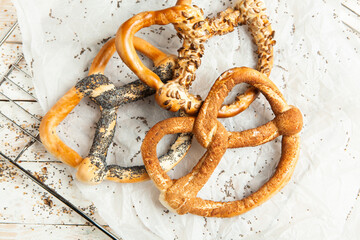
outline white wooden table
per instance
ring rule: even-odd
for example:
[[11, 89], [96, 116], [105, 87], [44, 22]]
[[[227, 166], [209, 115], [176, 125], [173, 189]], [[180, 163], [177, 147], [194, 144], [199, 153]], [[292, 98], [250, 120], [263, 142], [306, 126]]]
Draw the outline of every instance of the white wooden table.
[[[89, 225], [84, 219], [53, 197], [37, 186], [6, 161], [0, 157], [0, 239], [108, 239], [105, 235], [94, 227]], [[91, 202], [84, 200], [78, 191], [66, 166], [47, 153], [41, 144], [36, 143], [20, 158], [21, 165], [33, 173], [49, 186], [53, 188], [97, 221], [106, 226], [104, 222], [97, 214], [96, 208]], [[0, 151], [12, 157], [16, 156], [20, 150], [29, 139], [23, 133], [4, 118], [0, 116]], [[0, 49], [0, 75], [5, 72], [21, 53], [22, 46], [20, 32], [17, 28], [9, 39]], [[7, 82], [0, 86], [0, 91], [6, 94], [31, 113], [41, 116], [40, 106], [28, 96], [17, 89], [14, 85]], [[0, 95], [0, 111], [4, 112], [18, 121], [24, 127], [30, 131], [35, 130], [39, 123], [32, 119], [23, 112], [18, 110], [17, 106], [8, 102], [6, 98]], [[10, 0], [0, 0], [0, 37], [4, 35], [7, 30], [16, 20], [16, 11]], [[11, 76], [14, 81], [26, 89], [32, 91], [31, 79], [16, 70]], [[354, 27], [360, 24], [359, 17], [344, 8], [343, 18], [345, 23]], [[360, 33], [344, 26], [344, 33], [349, 37], [360, 37]], [[355, 0], [346, 0], [345, 4], [360, 8], [360, 2]], [[24, 61], [21, 62], [20, 67], [26, 69]]]
[[[105, 235], [96, 228], [92, 226], [76, 213], [40, 188], [0, 156], [0, 239], [108, 239]], [[19, 158], [20, 165], [30, 171], [41, 179], [44, 183], [53, 188], [59, 193], [81, 209], [88, 215], [107, 228], [103, 220], [97, 215], [95, 206], [90, 202], [83, 199], [81, 195], [73, 184], [73, 180], [66, 166], [47, 153], [41, 144], [36, 143]], [[29, 139], [24, 133], [0, 115], [0, 151], [11, 157], [16, 156]], [[19, 28], [16, 28], [7, 41], [0, 49], [0, 77], [22, 52], [21, 36]], [[30, 112], [39, 116], [42, 115], [39, 104], [9, 82], [4, 82], [0, 87], [0, 91], [15, 100], [21, 106]], [[22, 126], [31, 132], [35, 130], [39, 123], [30, 117], [0, 94], [0, 111], [13, 118]], [[0, 0], [0, 38], [4, 35], [16, 20], [16, 11], [10, 0]], [[16, 83], [28, 90], [33, 91], [31, 80], [19, 71], [14, 71], [10, 78]], [[19, 65], [28, 72], [24, 59]]]

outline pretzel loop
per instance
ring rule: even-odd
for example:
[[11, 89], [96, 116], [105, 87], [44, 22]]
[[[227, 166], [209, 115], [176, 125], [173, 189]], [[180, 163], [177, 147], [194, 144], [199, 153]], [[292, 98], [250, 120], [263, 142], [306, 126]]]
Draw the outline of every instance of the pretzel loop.
[[[174, 118], [165, 120], [155, 125], [148, 133], [145, 138], [141, 149], [145, 166], [150, 177], [161, 191], [160, 200], [165, 207], [180, 214], [190, 213], [208, 217], [232, 217], [243, 213], [263, 203], [280, 190], [290, 179], [295, 167], [299, 153], [299, 133], [302, 127], [302, 117], [300, 112], [297, 108], [288, 106], [282, 95], [275, 85], [263, 74], [255, 70], [247, 68], [235, 68], [224, 73], [218, 78], [201, 108], [197, 118]], [[254, 193], [243, 199], [229, 202], [220, 202], [201, 199], [196, 196], [208, 180], [220, 161], [227, 148], [255, 146], [272, 140], [283, 134], [281, 158], [273, 176], [259, 189]], [[234, 86], [243, 82], [250, 84], [258, 89], [264, 94], [276, 116], [274, 120], [260, 127], [237, 133], [227, 132], [223, 125], [216, 119], [217, 113], [225, 97]], [[208, 148], [206, 152], [189, 174], [177, 180], [171, 180], [167, 174], [163, 171], [157, 159], [156, 152], [156, 145], [165, 134], [171, 134], [181, 132], [193, 132], [200, 143]]]
[[153, 88], [157, 90], [163, 85], [163, 83], [158, 76], [144, 65], [141, 61], [136, 52], [133, 41], [136, 32], [137, 32], [143, 28], [145, 28], [155, 24], [158, 25], [166, 25], [170, 23], [174, 23], [179, 22], [185, 20], [181, 13], [188, 10], [192, 8], [186, 5], [181, 6], [176, 6], [162, 10], [156, 11], [151, 11], [145, 12], [138, 14], [131, 18], [121, 25], [117, 32], [116, 37], [116, 48], [120, 57], [121, 57], [123, 61], [144, 83]]

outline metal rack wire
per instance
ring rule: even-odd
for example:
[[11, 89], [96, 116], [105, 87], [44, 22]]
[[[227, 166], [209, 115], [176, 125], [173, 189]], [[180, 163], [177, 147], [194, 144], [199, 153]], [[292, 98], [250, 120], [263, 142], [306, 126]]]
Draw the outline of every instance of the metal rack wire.
[[343, 16], [342, 23], [350, 29], [358, 34], [360, 34], [360, 5], [354, 1], [343, 0], [341, 4], [343, 8], [345, 11], [353, 14], [353, 16], [349, 17], [347, 17]]
[[[0, 110], [0, 115], [16, 127], [20, 129], [23, 133], [30, 137], [30, 141], [27, 142], [16, 156], [13, 158], [0, 151], [0, 157], [6, 160], [14, 166], [20, 171], [24, 173], [27, 177], [47, 192], [59, 200], [71, 209], [77, 213], [83, 218], [110, 238], [116, 240], [120, 239], [112, 233], [107, 230], [102, 226], [94, 220], [88, 216], [76, 206], [60, 194], [42, 182], [35, 176], [21, 166], [18, 161], [23, 154], [36, 142], [41, 143], [39, 136], [38, 130], [36, 128], [35, 134], [23, 127], [12, 118]], [[0, 78], [0, 86], [6, 82], [10, 83], [18, 88], [18, 90], [23, 92], [32, 98], [37, 103], [37, 98], [18, 84], [9, 77], [16, 71], [20, 72], [26, 76], [32, 78], [30, 74], [20, 68], [19, 64], [24, 58], [22, 53], [16, 60]], [[8, 103], [12, 103], [21, 111], [22, 111], [28, 115], [28, 117], [33, 118], [37, 123], [37, 127], [40, 123], [41, 119], [24, 108], [15, 101], [4, 92], [0, 90], [0, 96], [4, 97]], [[0, 47], [4, 44], [11, 34], [16, 28], [18, 24], [17, 20], [11, 27], [5, 35], [0, 41]]]

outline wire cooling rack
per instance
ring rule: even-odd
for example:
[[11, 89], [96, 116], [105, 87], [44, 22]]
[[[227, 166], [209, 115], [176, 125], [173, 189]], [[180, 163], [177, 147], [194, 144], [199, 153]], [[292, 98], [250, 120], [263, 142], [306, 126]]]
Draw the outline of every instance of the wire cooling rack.
[[353, 0], [344, 0], [341, 4], [343, 8], [345, 15], [344, 13], [341, 17], [342, 19], [342, 23], [348, 27], [350, 29], [358, 34], [360, 34], [360, 3]]
[[[38, 185], [44, 190], [59, 200], [64, 204], [77, 213], [83, 218], [106, 235], [111, 239], [120, 239], [88, 216], [81, 210], [65, 198], [55, 190], [46, 185], [29, 171], [22, 167], [18, 162], [20, 158], [33, 144], [37, 142], [41, 144], [39, 137], [38, 130], [37, 130], [41, 120], [41, 118], [25, 109], [10, 97], [8, 96], [6, 92], [0, 90], [0, 96], [4, 98], [8, 104], [14, 104], [19, 110], [24, 112], [29, 118], [33, 118], [36, 122], [35, 126], [35, 130], [28, 130], [11, 117], [0, 110], [0, 115], [17, 128], [29, 137], [30, 140], [22, 147], [20, 151], [14, 158], [7, 155], [0, 150], [0, 157], [6, 160], [13, 165], [20, 171], [24, 173], [28, 178]], [[351, 13], [343, 15], [342, 22], [350, 29], [357, 34], [360, 34], [360, 5], [346, 0], [342, 2], [343, 10]], [[10, 65], [8, 69], [4, 74], [0, 75], [0, 86], [8, 82], [15, 86], [18, 90], [23, 92], [36, 102], [38, 101], [34, 95], [11, 79], [10, 77], [15, 71], [25, 75], [27, 78], [31, 79], [31, 75], [22, 69], [19, 65], [25, 57], [21, 54], [15, 61], [14, 63]], [[11, 35], [13, 31], [17, 28], [18, 22], [16, 21], [10, 28], [0, 41], [0, 48]]]
[[[28, 136], [30, 140], [26, 142], [17, 155], [14, 157], [7, 155], [0, 149], [0, 157], [6, 160], [14, 166], [26, 176], [44, 190], [59, 200], [64, 204], [77, 213], [83, 218], [106, 235], [111, 239], [118, 240], [119, 238], [92, 219], [76, 206], [56, 191], [45, 184], [37, 177], [21, 166], [18, 161], [23, 154], [36, 142], [41, 143], [39, 136], [38, 129], [41, 119], [42, 118], [27, 110], [10, 97], [4, 90], [0, 90], [0, 96], [6, 99], [6, 104], [14, 104], [18, 110], [23, 112], [30, 118], [36, 121], [34, 129], [29, 130], [24, 127], [13, 118], [0, 110], [0, 116], [7, 120], [9, 122], [15, 127], [22, 131], [24, 134]], [[11, 75], [17, 72], [23, 74], [29, 79], [32, 77], [29, 73], [23, 70], [19, 65], [24, 59], [23, 53], [9, 67], [5, 73], [1, 75], [0, 82], [0, 87], [7, 82], [11, 84], [31, 98], [33, 102], [37, 102], [37, 98], [32, 93], [21, 86], [11, 79]], [[18, 25], [17, 20], [11, 27], [0, 41], [0, 47], [3, 45]], [[4, 125], [0, 127], [0, 128], [6, 126]]]

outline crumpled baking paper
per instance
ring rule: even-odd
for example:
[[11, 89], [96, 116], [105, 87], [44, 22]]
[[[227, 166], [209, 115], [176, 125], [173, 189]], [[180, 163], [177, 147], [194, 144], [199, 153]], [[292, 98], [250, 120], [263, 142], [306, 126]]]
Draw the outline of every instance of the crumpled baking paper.
[[[345, 37], [339, 17], [340, 2], [334, 0], [274, 1], [266, 0], [267, 13], [276, 32], [275, 37], [274, 67], [270, 77], [283, 93], [289, 104], [299, 107], [304, 115], [304, 127], [301, 134], [301, 152], [297, 167], [289, 184], [269, 201], [245, 214], [227, 219], [206, 218], [192, 215], [176, 215], [165, 209], [158, 201], [159, 192], [151, 181], [132, 184], [120, 184], [105, 182], [97, 186], [89, 186], [76, 182], [85, 198], [92, 200], [103, 218], [117, 234], [125, 239], [357, 239], [360, 233], [360, 181], [359, 126], [360, 122], [359, 103], [360, 75], [359, 40]], [[108, 38], [113, 37], [122, 22], [137, 13], [148, 10], [155, 10], [173, 6], [175, 1], [152, 1], [148, 0], [122, 1], [71, 0], [67, 1], [23, 0], [13, 0], [16, 6], [23, 38], [23, 48], [25, 57], [33, 72], [35, 89], [44, 113], [70, 88], [79, 80], [86, 76], [92, 60]], [[258, 147], [228, 150], [210, 179], [198, 196], [208, 199], [226, 201], [240, 199], [259, 188], [272, 174], [278, 162], [281, 148], [279, 139]], [[176, 115], [159, 108], [152, 97], [120, 107], [116, 135], [109, 151], [109, 161], [126, 166], [141, 164], [142, 160], [139, 150], [146, 131], [157, 122]], [[255, 49], [246, 27], [242, 26], [232, 33], [221, 37], [213, 37], [206, 45], [206, 52], [191, 91], [205, 98], [212, 84], [223, 71], [236, 66], [254, 67], [256, 62]], [[88, 100], [83, 100], [57, 129], [63, 141], [84, 156], [88, 153], [93, 138], [95, 124], [99, 116], [98, 106]], [[236, 117], [221, 120], [228, 130], [239, 131], [257, 126], [272, 119], [273, 115], [265, 98], [261, 96], [247, 110]], [[181, 44], [172, 26], [154, 26], [137, 34], [164, 51], [175, 54]], [[115, 84], [119, 85], [133, 81], [136, 77], [115, 54], [106, 70], [106, 74]], [[189, 155], [169, 174], [174, 178], [182, 176], [194, 166], [205, 150], [194, 140]], [[193, 3], [203, 8], [206, 14], [213, 14], [233, 5], [235, 1], [194, 0]], [[160, 152], [164, 152], [174, 137], [170, 135], [161, 141]], [[227, 100], [231, 100], [242, 87], [235, 89]], [[144, 60], [151, 67], [151, 62]]]

